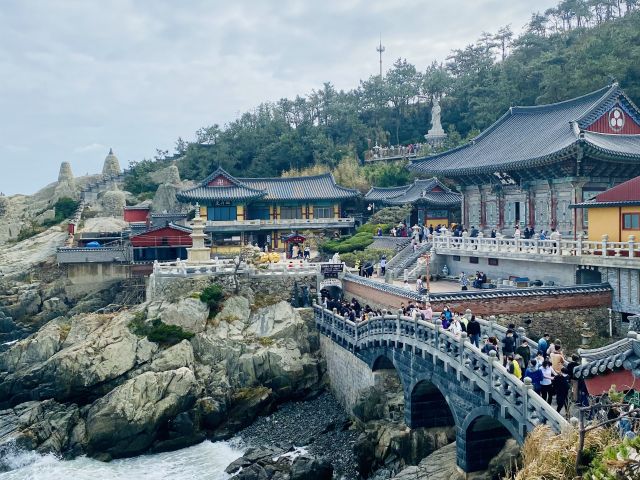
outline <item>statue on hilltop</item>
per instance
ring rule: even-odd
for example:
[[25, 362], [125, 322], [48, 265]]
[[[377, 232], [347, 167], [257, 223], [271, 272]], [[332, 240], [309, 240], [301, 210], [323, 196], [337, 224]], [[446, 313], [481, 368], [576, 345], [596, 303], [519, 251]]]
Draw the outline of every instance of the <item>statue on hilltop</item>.
[[434, 95], [431, 116], [431, 128], [424, 137], [431, 146], [435, 148], [441, 146], [447, 136], [441, 124], [441, 108], [438, 96]]

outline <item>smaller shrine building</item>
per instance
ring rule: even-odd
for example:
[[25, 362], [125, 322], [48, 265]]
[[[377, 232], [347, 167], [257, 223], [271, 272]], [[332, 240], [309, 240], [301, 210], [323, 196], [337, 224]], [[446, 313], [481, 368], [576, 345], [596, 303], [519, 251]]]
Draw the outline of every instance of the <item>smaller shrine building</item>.
[[447, 227], [452, 223], [460, 223], [460, 208], [462, 201], [462, 195], [452, 190], [435, 178], [416, 180], [412, 184], [403, 186], [386, 188], [380, 187], [372, 187], [365, 195], [365, 200], [374, 209], [389, 206], [400, 206], [410, 204], [413, 208], [410, 216], [407, 220], [408, 224], [413, 225], [417, 224], [435, 227], [439, 224]]
[[337, 185], [331, 174], [285, 178], [237, 178], [219, 168], [195, 187], [178, 192], [177, 199], [183, 203], [199, 204], [200, 214], [206, 220], [204, 232], [210, 237], [213, 253], [224, 253], [236, 251], [242, 246], [249, 243], [278, 250], [285, 248], [284, 243], [290, 234], [312, 231], [322, 231], [326, 234], [347, 233], [355, 227], [355, 218], [346, 216], [345, 211], [346, 204], [355, 200], [361, 195], [358, 191]]
[[618, 185], [597, 195], [591, 200], [571, 205], [572, 208], [582, 209], [588, 228], [588, 239], [594, 241], [601, 241], [606, 234], [607, 240], [613, 242], [627, 242], [631, 240], [640, 241], [640, 177], [636, 177], [628, 181]]

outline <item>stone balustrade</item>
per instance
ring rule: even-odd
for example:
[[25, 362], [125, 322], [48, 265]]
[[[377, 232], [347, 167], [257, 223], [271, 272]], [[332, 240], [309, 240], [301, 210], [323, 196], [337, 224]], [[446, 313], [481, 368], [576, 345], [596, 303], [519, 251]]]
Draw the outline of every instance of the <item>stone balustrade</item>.
[[241, 274], [253, 276], [310, 275], [316, 275], [320, 273], [320, 263], [305, 262], [301, 260], [294, 260], [282, 262], [265, 264], [257, 266], [243, 263], [236, 269], [236, 265], [233, 259], [214, 259], [207, 263], [195, 264], [191, 264], [185, 261], [179, 260], [172, 262], [154, 262], [153, 267], [153, 274], [157, 276], [171, 276], [186, 277], [191, 276]]
[[551, 262], [560, 262], [567, 261], [571, 263], [602, 265], [624, 263], [640, 266], [640, 246], [635, 241], [635, 237], [631, 236], [628, 242], [611, 242], [605, 234], [601, 241], [586, 240], [579, 238], [575, 240], [571, 239], [544, 240], [534, 239], [512, 238], [456, 237], [448, 235], [433, 235], [431, 239], [434, 251], [439, 254], [465, 254], [504, 257], [537, 259], [542, 257]]
[[[472, 423], [472, 412], [464, 411], [470, 401], [484, 412], [493, 412], [493, 417], [506, 427], [514, 438], [521, 443], [528, 432], [538, 425], [547, 424], [557, 433], [570, 425], [556, 410], [533, 391], [530, 379], [525, 378], [524, 382], [509, 373], [497, 359], [494, 352], [487, 356], [471, 343], [464, 332], [459, 337], [443, 329], [439, 320], [434, 323], [403, 316], [400, 310], [396, 315], [386, 311], [381, 315], [362, 322], [352, 322], [336, 313], [315, 304], [314, 309], [316, 326], [321, 333], [365, 361], [373, 368], [381, 354], [391, 356], [405, 386], [405, 419], [410, 427], [420, 426], [411, 424], [412, 419], [429, 414], [429, 412], [411, 412], [413, 395], [408, 385], [414, 385], [421, 379], [413, 377], [421, 375], [435, 382], [435, 371], [428, 372], [441, 366], [450, 374], [436, 384], [452, 410], [456, 409], [453, 396], [460, 396], [461, 411], [453, 412], [459, 432]], [[479, 319], [483, 334], [503, 338], [507, 330], [492, 320]], [[466, 471], [466, 460], [465, 445], [457, 446], [459, 465]], [[457, 442], [464, 442], [465, 436], [462, 430]], [[538, 344], [531, 339], [527, 339], [531, 347]], [[402, 358], [411, 368], [403, 368]], [[521, 338], [526, 338], [520, 329]], [[372, 357], [370, 351], [377, 352]]]

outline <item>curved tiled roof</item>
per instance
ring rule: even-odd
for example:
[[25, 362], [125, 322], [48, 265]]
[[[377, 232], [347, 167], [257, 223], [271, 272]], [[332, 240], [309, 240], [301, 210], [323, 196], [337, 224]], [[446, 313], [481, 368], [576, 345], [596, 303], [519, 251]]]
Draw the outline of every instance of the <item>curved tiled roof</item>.
[[300, 200], [323, 199], [345, 199], [357, 197], [361, 194], [356, 190], [347, 188], [337, 185], [332, 174], [327, 173], [313, 176], [281, 178], [239, 178], [238, 181], [250, 188], [266, 192], [265, 200]]
[[[375, 200], [392, 205], [402, 205], [410, 203], [421, 202], [438, 206], [453, 206], [461, 204], [462, 195], [453, 191], [443, 184], [437, 178], [433, 178], [421, 180], [415, 180], [413, 184], [400, 187], [385, 188], [373, 187], [365, 196], [365, 200]], [[442, 191], [438, 192], [431, 191], [436, 187], [440, 187]]]
[[629, 332], [627, 338], [622, 339], [607, 346], [595, 349], [580, 349], [579, 352], [583, 359], [588, 361], [574, 369], [574, 376], [578, 378], [594, 376], [623, 368], [631, 371], [636, 378], [640, 377], [640, 336], [635, 332]]
[[239, 185], [216, 187], [209, 187], [205, 185], [201, 185], [196, 187], [178, 192], [176, 195], [177, 199], [184, 202], [193, 202], [205, 200], [244, 200], [260, 198], [264, 196], [265, 192], [249, 188], [243, 185]]
[[[212, 200], [250, 200], [254, 199], [275, 200], [318, 200], [325, 199], [329, 200], [354, 198], [361, 194], [356, 190], [350, 189], [337, 185], [333, 177], [330, 173], [312, 176], [284, 178], [237, 178], [230, 175], [220, 167], [195, 187], [177, 193], [178, 200], [189, 202]], [[228, 180], [229, 185], [221, 186], [209, 186], [208, 183], [221, 176]]]
[[602, 89], [574, 99], [547, 105], [510, 108], [503, 116], [474, 139], [462, 146], [436, 155], [415, 160], [408, 166], [410, 170], [430, 175], [456, 176], [512, 170], [547, 164], [575, 154], [576, 143], [582, 142], [588, 147], [621, 157], [640, 158], [640, 140], [627, 138], [632, 135], [609, 135], [605, 137], [585, 131], [583, 140], [580, 132], [593, 122], [618, 100], [635, 120], [638, 116], [636, 108], [616, 83]]
[[396, 197], [401, 195], [407, 191], [412, 185], [403, 185], [405, 186], [393, 187], [372, 187], [364, 196], [365, 200], [372, 201], [386, 200], [387, 199]]

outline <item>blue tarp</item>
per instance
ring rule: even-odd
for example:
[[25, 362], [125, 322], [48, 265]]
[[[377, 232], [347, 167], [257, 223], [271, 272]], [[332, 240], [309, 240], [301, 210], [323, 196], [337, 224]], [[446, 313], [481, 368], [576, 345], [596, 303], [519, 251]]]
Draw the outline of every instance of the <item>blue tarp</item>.
[[96, 241], [92, 241], [86, 244], [87, 249], [88, 248], [96, 248], [101, 247], [100, 243]]

